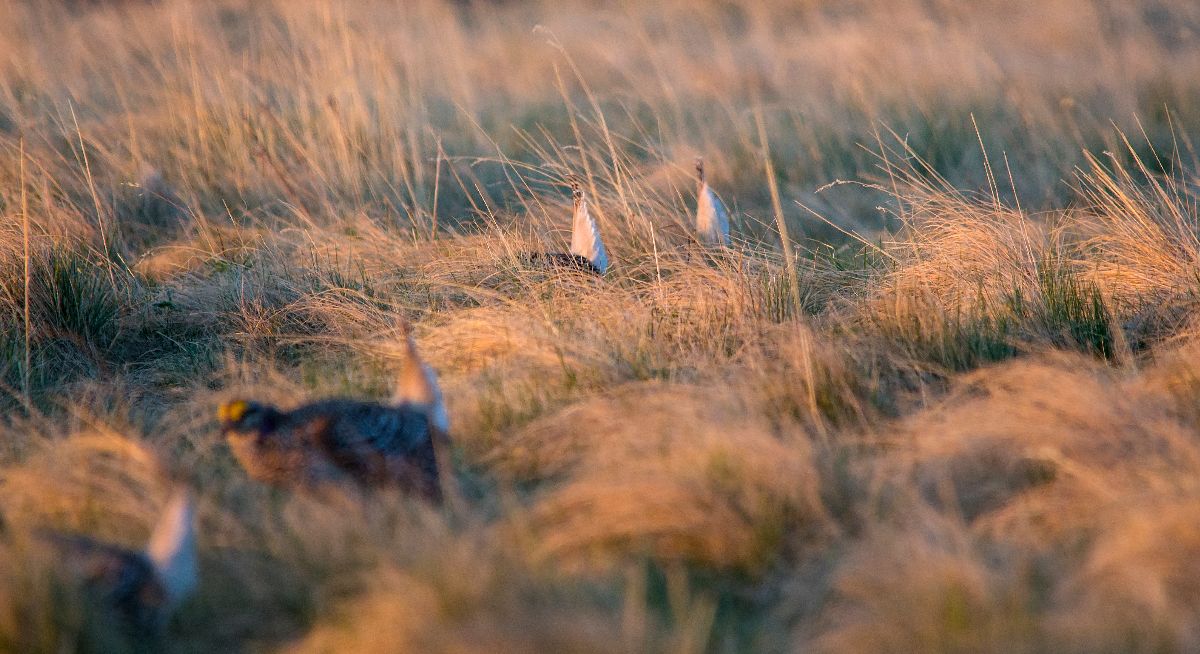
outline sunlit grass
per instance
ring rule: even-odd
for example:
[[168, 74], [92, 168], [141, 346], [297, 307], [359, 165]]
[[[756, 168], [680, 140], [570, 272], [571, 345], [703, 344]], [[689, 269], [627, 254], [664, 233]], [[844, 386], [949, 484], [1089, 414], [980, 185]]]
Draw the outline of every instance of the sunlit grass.
[[[1181, 652], [1199, 649], [1200, 375], [1197, 367], [1200, 237], [1194, 142], [1200, 131], [1200, 16], [1190, 2], [815, 2], [655, 3], [379, 1], [25, 2], [0, 2], [0, 455], [0, 649], [19, 651], [188, 651], [675, 652], [810, 651]], [[290, 407], [323, 396], [389, 397], [405, 322], [443, 383], [452, 423], [445, 506], [432, 507], [390, 491], [301, 495], [252, 483], [219, 437], [214, 407], [235, 394]], [[199, 496], [200, 589], [174, 616], [160, 643], [132, 642], [93, 597], [33, 543], [38, 528], [67, 529], [136, 548], [177, 480]], [[532, 268], [521, 255], [569, 243], [568, 174], [581, 176], [613, 263], [603, 278]], [[733, 246], [704, 248], [692, 232], [695, 155], [732, 214]]]

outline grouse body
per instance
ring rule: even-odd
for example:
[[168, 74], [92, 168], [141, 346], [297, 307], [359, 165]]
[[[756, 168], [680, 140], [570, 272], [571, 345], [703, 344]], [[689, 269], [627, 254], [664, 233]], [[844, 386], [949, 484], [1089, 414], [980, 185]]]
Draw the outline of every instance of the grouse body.
[[591, 274], [602, 275], [607, 271], [609, 264], [607, 251], [601, 238], [598, 226], [590, 211], [586, 195], [578, 178], [571, 176], [570, 181], [573, 200], [572, 229], [571, 246], [569, 252], [542, 252], [526, 253], [523, 258], [525, 263], [531, 266], [583, 272]]
[[64, 567], [80, 577], [101, 602], [115, 612], [133, 634], [144, 637], [157, 635], [173, 611], [195, 588], [198, 577], [194, 523], [194, 505], [189, 492], [176, 492], [159, 519], [145, 548], [137, 550], [102, 541], [80, 534], [43, 531], [39, 535], [56, 550]]
[[224, 404], [219, 411], [223, 430], [236, 458], [252, 477], [271, 484], [314, 486], [329, 482], [348, 480], [364, 486], [397, 486], [435, 500], [440, 498], [438, 469], [428, 413], [424, 408], [408, 404], [392, 405], [348, 399], [329, 399], [314, 402], [287, 412], [258, 402], [238, 400]]

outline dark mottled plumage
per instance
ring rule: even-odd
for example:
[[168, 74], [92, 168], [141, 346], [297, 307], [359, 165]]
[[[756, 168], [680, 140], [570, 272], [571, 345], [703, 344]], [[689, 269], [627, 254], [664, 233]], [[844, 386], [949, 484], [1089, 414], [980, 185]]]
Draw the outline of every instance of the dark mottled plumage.
[[47, 531], [38, 534], [58, 549], [62, 557], [104, 604], [113, 608], [135, 633], [153, 633], [161, 627], [168, 602], [166, 590], [160, 581], [153, 564], [144, 552], [127, 549], [80, 535], [70, 535]]
[[366, 486], [395, 485], [433, 499], [441, 498], [437, 462], [428, 418], [425, 410], [404, 404], [396, 406], [346, 399], [333, 399], [315, 402], [286, 412], [256, 402], [236, 401], [222, 405], [220, 412], [223, 430], [235, 455], [251, 476], [268, 483], [314, 485], [346, 478]]
[[528, 265], [536, 267], [559, 268], [599, 275], [603, 273], [585, 257], [581, 255], [557, 252], [542, 253], [542, 252], [526, 254], [525, 261]]

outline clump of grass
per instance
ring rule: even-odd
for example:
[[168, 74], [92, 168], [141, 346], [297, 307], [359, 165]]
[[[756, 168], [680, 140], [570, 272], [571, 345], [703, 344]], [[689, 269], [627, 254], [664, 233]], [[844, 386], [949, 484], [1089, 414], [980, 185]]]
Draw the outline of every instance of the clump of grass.
[[[1041, 301], [1033, 312], [1041, 326], [1049, 335], [1051, 342], [1056, 346], [1077, 349], [1108, 360], [1115, 356], [1114, 331], [1104, 298], [1098, 286], [1085, 280], [1061, 262], [1049, 259], [1039, 265], [1037, 273]], [[1012, 300], [1015, 311], [1019, 314], [1027, 309], [1018, 291]]]
[[[5, 334], [0, 339], [0, 349], [6, 355], [0, 365], [0, 372], [8, 389], [21, 389], [26, 378], [30, 381], [30, 395], [41, 396], [41, 392], [80, 374], [94, 374], [104, 367], [120, 333], [123, 301], [114, 284], [118, 276], [125, 278], [123, 273], [79, 250], [56, 246], [34, 252], [29, 260], [29, 286], [25, 288], [24, 261], [9, 259], [0, 266], [0, 325]], [[28, 302], [30, 333], [25, 332], [26, 298]], [[24, 370], [26, 347], [29, 355], [29, 370]]]
[[950, 525], [928, 515], [920, 529], [896, 532], [885, 528], [869, 536], [833, 579], [824, 629], [810, 637], [802, 636], [798, 643], [819, 652], [886, 651], [970, 652], [1037, 651], [1043, 641], [1030, 598], [1031, 591], [1018, 569], [1003, 569], [1007, 561], [992, 563], [984, 549]]
[[871, 384], [842, 339], [824, 340], [812, 326], [801, 323], [788, 323], [779, 326], [767, 334], [756, 353], [748, 360], [746, 373], [737, 381], [745, 400], [783, 429], [789, 429], [798, 423], [823, 435], [855, 425], [861, 425], [876, 417], [879, 407], [875, 406]]
[[[742, 424], [729, 402], [711, 393], [689, 392], [681, 386], [633, 385], [614, 397], [595, 400], [552, 416], [497, 447], [495, 458], [516, 470], [531, 469], [539, 475], [568, 480], [535, 496], [530, 519], [536, 543], [534, 554], [564, 565], [602, 570], [641, 551], [658, 559], [759, 575], [791, 544], [805, 549], [822, 540], [829, 524], [818, 494], [819, 480], [805, 439], [778, 441], [753, 424]], [[602, 441], [590, 437], [594, 429], [608, 434]], [[736, 525], [732, 528], [714, 529], [716, 524]]]
[[24, 295], [28, 291], [32, 322], [39, 329], [33, 336], [35, 341], [65, 340], [98, 352], [111, 346], [117, 337], [121, 304], [114, 283], [117, 272], [80, 251], [56, 246], [35, 254], [30, 261], [30, 285], [28, 289], [23, 288], [20, 262], [8, 262], [3, 278], [2, 297], [4, 314], [1, 319], [8, 325], [23, 325]]
[[919, 364], [931, 366], [941, 374], [963, 372], [1011, 358], [1018, 353], [1016, 329], [1020, 314], [1015, 305], [994, 307], [982, 297], [974, 307], [947, 307], [928, 296], [918, 295], [897, 300], [894, 308], [896, 315], [873, 316], [864, 328], [880, 336], [891, 353]]

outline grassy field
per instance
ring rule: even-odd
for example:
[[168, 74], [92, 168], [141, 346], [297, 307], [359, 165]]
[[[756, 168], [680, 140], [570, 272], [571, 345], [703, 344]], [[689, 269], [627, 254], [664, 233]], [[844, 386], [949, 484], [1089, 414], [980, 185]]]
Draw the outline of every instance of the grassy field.
[[[1200, 652], [1200, 288], [1200, 6], [1189, 0], [552, 1], [202, 0], [51, 2], [0, 0], [0, 652], [110, 652], [161, 646], [172, 652]], [[448, 501], [440, 508], [391, 492], [306, 495], [251, 482], [217, 430], [217, 404], [240, 395], [291, 406], [321, 397], [387, 398], [396, 375], [405, 319], [445, 388], [452, 423]], [[30, 534], [47, 526], [139, 546], [177, 479], [199, 496], [200, 585], [157, 645], [127, 642]], [[582, 176], [613, 262], [603, 279], [528, 269], [521, 252], [564, 248], [570, 236], [570, 173]], [[733, 213], [735, 247], [709, 251], [691, 233], [696, 155]]]

